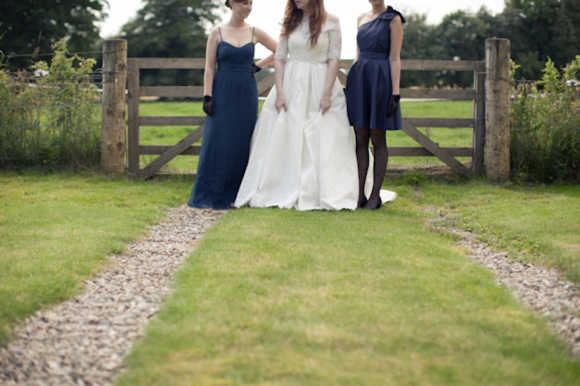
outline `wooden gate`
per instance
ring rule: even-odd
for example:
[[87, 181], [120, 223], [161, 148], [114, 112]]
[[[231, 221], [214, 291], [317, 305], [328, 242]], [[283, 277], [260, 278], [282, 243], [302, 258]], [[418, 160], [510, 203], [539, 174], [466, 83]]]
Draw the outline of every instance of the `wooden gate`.
[[[473, 118], [403, 118], [403, 131], [410, 137], [421, 145], [421, 147], [389, 147], [389, 156], [435, 156], [460, 175], [466, 174], [470, 171], [467, 166], [457, 161], [455, 157], [471, 157], [472, 161], [470, 165], [471, 171], [477, 174], [482, 174], [484, 167], [485, 113], [485, 61], [418, 60], [401, 60], [401, 70], [450, 71], [468, 71], [474, 73], [474, 85], [472, 89], [418, 89], [400, 88], [401, 98], [414, 99], [474, 100]], [[472, 147], [441, 147], [416, 128], [419, 127], [472, 128]], [[339, 67], [346, 70], [352, 66], [352, 60], [342, 60]], [[346, 82], [346, 76], [343, 72], [339, 72], [339, 78], [344, 85]]]
[[[205, 120], [205, 116], [139, 116], [139, 98], [146, 96], [169, 97], [188, 97], [201, 98], [203, 94], [203, 86], [159, 86], [139, 87], [139, 73], [141, 69], [203, 69], [205, 65], [205, 58], [128, 58], [128, 140], [128, 171], [139, 178], [150, 178], [177, 155], [199, 155], [200, 147], [191, 145], [202, 138]], [[420, 147], [389, 147], [389, 156], [412, 156], [416, 157], [433, 156], [437, 157], [458, 174], [463, 175], [469, 171], [467, 166], [457, 161], [455, 157], [472, 157], [471, 171], [478, 174], [483, 172], [485, 125], [485, 61], [478, 61], [406, 60], [402, 60], [402, 70], [459, 71], [474, 71], [474, 88], [458, 90], [401, 89], [401, 98], [423, 99], [430, 98], [453, 100], [474, 100], [474, 118], [403, 118], [403, 131], [422, 146]], [[140, 126], [200, 126], [173, 146], [147, 145], [139, 145], [139, 130]], [[417, 127], [473, 128], [473, 140], [472, 147], [441, 147], [419, 131]], [[258, 83], [258, 94], [264, 97], [275, 83], [273, 72]], [[141, 155], [160, 155], [155, 160], [141, 169], [139, 162]], [[350, 69], [353, 60], [341, 60], [339, 68]], [[342, 84], [346, 83], [346, 74], [340, 71], [338, 77]]]

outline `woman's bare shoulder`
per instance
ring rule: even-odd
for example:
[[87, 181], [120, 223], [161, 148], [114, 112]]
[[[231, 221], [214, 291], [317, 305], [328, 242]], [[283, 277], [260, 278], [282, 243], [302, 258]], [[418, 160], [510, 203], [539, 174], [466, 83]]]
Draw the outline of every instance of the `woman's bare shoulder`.
[[339, 18], [335, 15], [330, 13], [327, 13], [326, 18], [326, 22], [340, 23], [339, 22]]

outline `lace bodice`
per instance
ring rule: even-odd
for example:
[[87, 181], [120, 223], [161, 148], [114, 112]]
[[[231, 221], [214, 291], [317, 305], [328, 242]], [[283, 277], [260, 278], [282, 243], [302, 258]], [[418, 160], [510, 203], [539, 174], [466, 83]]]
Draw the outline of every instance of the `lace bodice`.
[[328, 21], [324, 24], [316, 45], [312, 48], [309, 40], [310, 36], [309, 23], [304, 21], [287, 37], [280, 37], [275, 57], [277, 59], [285, 59], [311, 62], [318, 63], [326, 63], [330, 59], [340, 59], [341, 52], [342, 40], [340, 25], [338, 21]]

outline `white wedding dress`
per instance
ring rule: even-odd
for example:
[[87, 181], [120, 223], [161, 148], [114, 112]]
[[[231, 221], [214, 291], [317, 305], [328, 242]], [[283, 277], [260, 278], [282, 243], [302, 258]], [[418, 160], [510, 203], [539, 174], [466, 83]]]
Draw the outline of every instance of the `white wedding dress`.
[[[276, 59], [289, 59], [285, 65], [283, 85], [288, 110], [278, 113], [275, 107], [276, 87], [271, 90], [264, 104], [252, 137], [249, 161], [234, 206], [294, 208], [300, 210], [324, 209], [329, 210], [356, 209], [358, 200], [358, 176], [354, 133], [348, 122], [345, 96], [339, 81], [335, 80], [331, 93], [332, 107], [323, 115], [320, 109], [320, 103], [325, 85], [329, 59], [340, 59], [341, 49], [341, 32], [338, 20], [325, 23], [316, 45], [311, 48], [309, 40], [310, 34], [308, 22], [304, 22], [287, 37], [280, 37]], [[367, 196], [372, 188], [372, 170], [368, 170], [371, 182], [366, 184], [365, 189]]]

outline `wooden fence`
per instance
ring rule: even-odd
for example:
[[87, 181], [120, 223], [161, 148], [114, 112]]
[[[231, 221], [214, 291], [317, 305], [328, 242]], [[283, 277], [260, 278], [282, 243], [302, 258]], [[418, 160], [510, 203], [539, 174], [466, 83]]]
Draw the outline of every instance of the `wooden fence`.
[[[487, 59], [487, 63], [483, 61], [411, 60], [402, 60], [402, 70], [453, 71], [468, 71], [474, 73], [474, 87], [470, 89], [401, 89], [401, 98], [421, 99], [474, 100], [473, 118], [403, 118], [403, 131], [422, 146], [418, 147], [389, 147], [389, 156], [421, 157], [434, 156], [438, 158], [454, 171], [461, 175], [471, 172], [481, 174], [484, 170], [484, 152], [486, 132], [486, 115], [494, 117], [496, 102], [486, 108], [485, 84], [494, 85], [493, 81], [502, 81], [500, 77], [486, 80], [485, 74], [497, 65], [496, 61]], [[203, 97], [203, 86], [156, 86], [140, 87], [139, 82], [140, 69], [203, 69], [205, 65], [205, 58], [128, 58], [127, 63], [128, 107], [128, 170], [132, 175], [142, 178], [150, 178], [176, 156], [186, 156], [199, 155], [201, 147], [192, 145], [202, 138], [205, 120], [205, 116], [139, 116], [139, 98], [149, 96], [178, 98], [182, 97], [199, 98]], [[200, 126], [173, 146], [151, 145], [140, 145], [139, 140], [139, 129], [143, 126]], [[417, 127], [473, 128], [472, 147], [442, 147], [420, 132]], [[265, 96], [274, 84], [273, 72], [258, 83], [258, 95]], [[143, 155], [160, 155], [155, 160], [141, 168], [139, 158]], [[353, 60], [340, 60], [340, 69], [350, 69]], [[463, 164], [454, 157], [471, 157], [471, 163]], [[346, 74], [340, 70], [338, 76], [341, 83], [346, 84]], [[506, 39], [487, 39], [491, 41]]]

